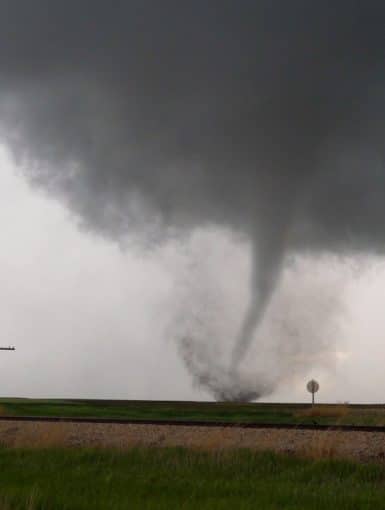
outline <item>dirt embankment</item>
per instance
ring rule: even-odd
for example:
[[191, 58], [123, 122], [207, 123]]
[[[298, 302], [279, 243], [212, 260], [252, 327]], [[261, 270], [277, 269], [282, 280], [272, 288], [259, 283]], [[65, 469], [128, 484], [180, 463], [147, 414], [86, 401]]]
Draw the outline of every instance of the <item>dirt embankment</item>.
[[78, 447], [101, 447], [125, 449], [137, 446], [158, 447], [183, 447], [208, 450], [216, 450], [232, 448], [249, 448], [257, 450], [270, 450], [283, 453], [304, 455], [315, 458], [328, 457], [348, 458], [361, 461], [378, 460], [385, 460], [385, 433], [381, 432], [276, 429], [256, 429], [237, 427], [219, 427], [164, 425], [122, 424], [78, 423], [16, 422], [3, 420], [0, 424], [0, 444], [9, 447], [44, 447], [55, 446]]

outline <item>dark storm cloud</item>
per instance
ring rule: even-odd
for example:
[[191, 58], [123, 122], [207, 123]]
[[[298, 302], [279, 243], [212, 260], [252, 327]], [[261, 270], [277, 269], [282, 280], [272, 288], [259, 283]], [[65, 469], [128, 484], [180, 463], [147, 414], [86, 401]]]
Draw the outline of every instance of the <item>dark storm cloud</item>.
[[384, 250], [385, 232], [383, 225], [385, 202], [384, 136], [385, 92], [385, 8], [381, 1], [234, 0], [211, 0], [188, 2], [165, 0], [96, 1], [2, 0], [0, 8], [0, 110], [3, 136], [25, 164], [28, 177], [64, 199], [87, 226], [112, 237], [119, 237], [131, 229], [146, 231], [151, 236], [170, 230], [188, 231], [198, 225], [219, 224], [249, 235], [255, 251], [255, 266], [252, 283], [254, 298], [234, 355], [235, 364], [241, 359], [278, 276], [283, 256], [289, 250]]

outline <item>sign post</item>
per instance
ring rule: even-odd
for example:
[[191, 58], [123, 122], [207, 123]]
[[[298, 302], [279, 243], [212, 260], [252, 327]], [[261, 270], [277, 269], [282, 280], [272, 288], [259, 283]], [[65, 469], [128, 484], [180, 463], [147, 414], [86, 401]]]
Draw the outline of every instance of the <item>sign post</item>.
[[307, 384], [307, 389], [312, 395], [312, 405], [314, 405], [314, 396], [317, 391], [318, 393], [319, 387], [319, 383], [316, 381], [312, 379]]

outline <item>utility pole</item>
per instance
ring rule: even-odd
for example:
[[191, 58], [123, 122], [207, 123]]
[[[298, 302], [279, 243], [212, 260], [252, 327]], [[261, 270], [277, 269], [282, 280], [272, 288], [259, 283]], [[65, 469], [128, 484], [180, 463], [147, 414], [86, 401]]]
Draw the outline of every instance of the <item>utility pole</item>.
[[0, 350], [7, 351], [15, 351], [15, 347], [11, 346], [13, 347], [10, 346], [8, 347], [0, 347]]

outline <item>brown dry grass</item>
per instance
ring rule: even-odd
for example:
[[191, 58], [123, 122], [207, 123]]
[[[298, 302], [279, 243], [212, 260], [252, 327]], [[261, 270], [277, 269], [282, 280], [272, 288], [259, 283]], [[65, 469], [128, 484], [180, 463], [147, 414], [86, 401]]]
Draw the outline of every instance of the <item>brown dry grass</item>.
[[192, 449], [201, 451], [212, 452], [217, 452], [223, 449], [226, 443], [228, 438], [228, 432], [224, 429], [220, 429], [216, 430], [211, 430], [203, 437], [199, 446], [196, 446]]
[[[339, 455], [338, 448], [341, 438], [341, 431], [325, 431], [316, 435], [313, 441], [312, 441], [299, 451], [300, 455], [316, 460], [317, 459], [326, 459], [337, 458]], [[333, 418], [334, 423], [338, 424], [347, 416], [352, 412], [348, 404], [340, 404], [338, 405], [316, 405], [302, 411], [298, 412], [296, 416], [301, 417], [324, 418]]]
[[341, 431], [325, 431], [315, 437], [313, 441], [308, 444], [298, 451], [299, 455], [308, 458], [315, 460], [324, 459], [333, 459], [339, 457], [338, 446], [341, 440]]
[[25, 428], [19, 431], [11, 447], [19, 448], [21, 447], [36, 448], [46, 448], [67, 446], [68, 435], [66, 425], [65, 423], [47, 423], [38, 428], [30, 427]]
[[338, 405], [315, 405], [307, 409], [299, 411], [296, 414], [297, 417], [320, 417], [341, 418], [345, 417], [350, 414], [349, 405], [345, 404]]

